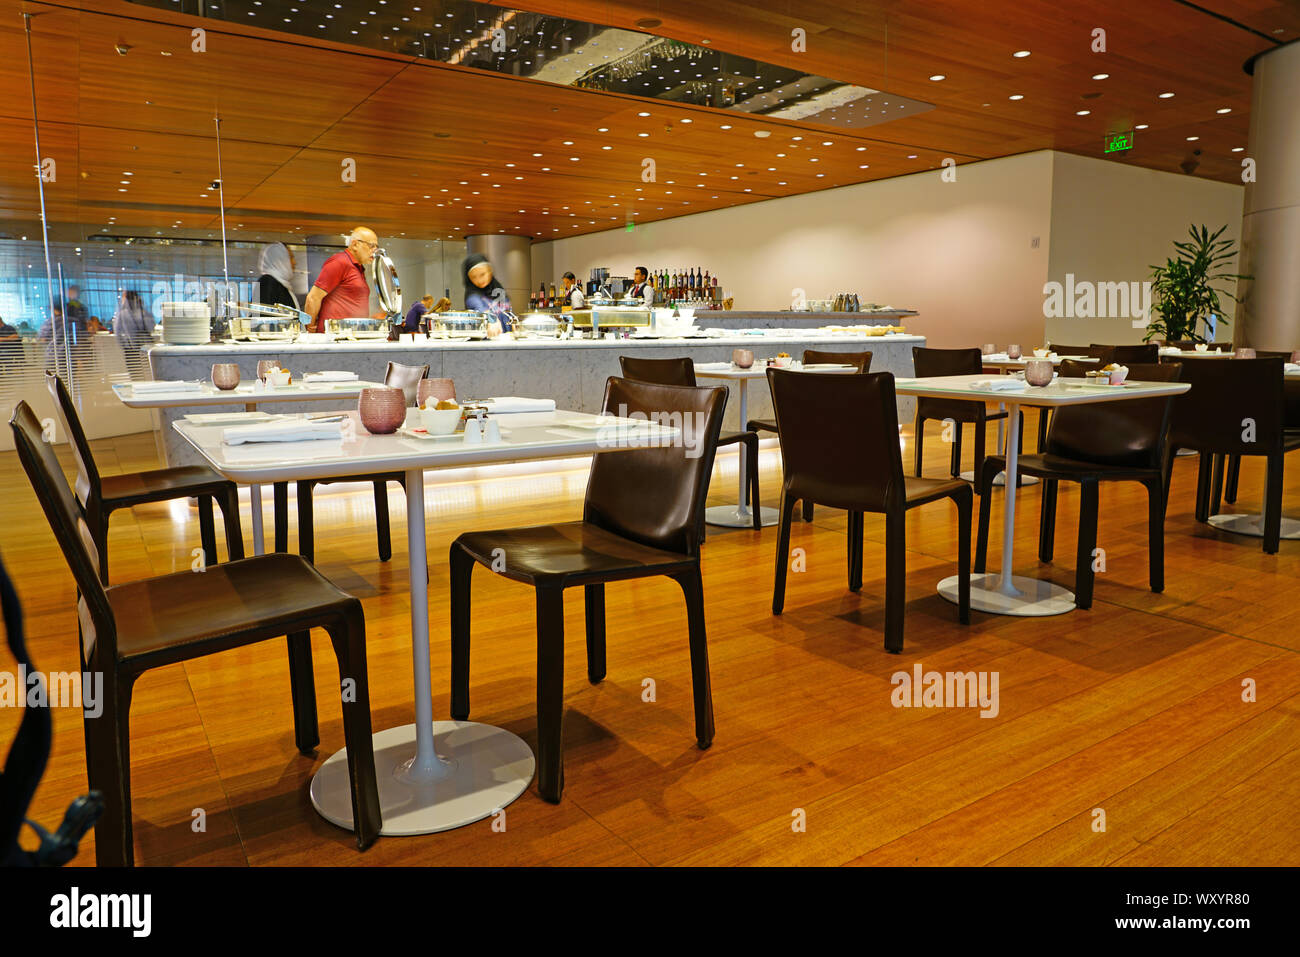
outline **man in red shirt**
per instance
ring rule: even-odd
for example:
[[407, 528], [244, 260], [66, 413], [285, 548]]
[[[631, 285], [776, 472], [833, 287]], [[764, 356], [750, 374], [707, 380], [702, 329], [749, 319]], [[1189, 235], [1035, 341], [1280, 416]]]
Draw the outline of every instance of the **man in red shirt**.
[[369, 315], [370, 286], [366, 279], [366, 268], [372, 261], [378, 248], [377, 235], [368, 227], [356, 227], [349, 236], [346, 250], [335, 254], [325, 261], [306, 299], [304, 309], [313, 319], [309, 329], [313, 332], [324, 332], [326, 320], [344, 318], [361, 318]]

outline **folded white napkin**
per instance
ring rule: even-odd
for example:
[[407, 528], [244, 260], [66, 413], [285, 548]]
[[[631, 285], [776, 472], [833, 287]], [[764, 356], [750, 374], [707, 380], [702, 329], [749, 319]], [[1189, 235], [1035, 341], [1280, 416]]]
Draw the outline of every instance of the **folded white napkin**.
[[139, 394], [154, 392], [164, 393], [181, 392], [197, 392], [202, 391], [202, 384], [198, 382], [182, 381], [178, 380], [166, 381], [136, 382], [132, 384], [133, 392]]
[[726, 371], [733, 368], [733, 364], [727, 360], [722, 362], [695, 363], [694, 368], [698, 370], [709, 371]]
[[319, 371], [321, 372], [307, 373], [304, 377], [304, 381], [336, 382], [355, 381], [359, 379], [358, 373], [346, 371]]
[[1284, 372], [1300, 372], [1300, 363], [1286, 362], [1284, 365]]
[[1010, 361], [1008, 355], [1004, 352], [1000, 353], [985, 354], [981, 357], [983, 361], [994, 362], [1001, 362]]
[[254, 442], [286, 442], [322, 439], [340, 440], [342, 433], [341, 423], [292, 419], [228, 428], [223, 431], [223, 444], [232, 445]]
[[521, 397], [496, 397], [481, 400], [481, 404], [487, 407], [490, 413], [504, 414], [515, 413], [548, 412], [554, 411], [556, 407], [555, 400]]
[[976, 390], [1002, 392], [1025, 390], [1028, 386], [1024, 380], [1010, 377], [1000, 377], [995, 379], [978, 380], [970, 383], [969, 388]]

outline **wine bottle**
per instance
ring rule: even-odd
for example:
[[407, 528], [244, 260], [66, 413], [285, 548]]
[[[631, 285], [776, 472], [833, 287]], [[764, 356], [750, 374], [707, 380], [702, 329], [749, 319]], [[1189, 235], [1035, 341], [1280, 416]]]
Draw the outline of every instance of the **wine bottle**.
[[554, 282], [551, 282], [549, 289], [549, 295], [548, 297], [550, 305], [555, 305], [557, 301], [557, 290]]

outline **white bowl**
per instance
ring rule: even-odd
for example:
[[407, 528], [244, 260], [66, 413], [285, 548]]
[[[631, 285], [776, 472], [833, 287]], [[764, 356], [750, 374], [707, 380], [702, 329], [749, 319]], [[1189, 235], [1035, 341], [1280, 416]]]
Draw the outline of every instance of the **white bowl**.
[[461, 408], [453, 409], [425, 409], [420, 412], [424, 427], [430, 434], [439, 435], [446, 435], [454, 433], [461, 417]]
[[266, 372], [266, 381], [268, 385], [283, 386], [289, 384], [291, 373], [287, 371], [275, 372]]
[[679, 307], [677, 310], [679, 317], [684, 321], [689, 320], [693, 323], [695, 312], [695, 308], [691, 307]]

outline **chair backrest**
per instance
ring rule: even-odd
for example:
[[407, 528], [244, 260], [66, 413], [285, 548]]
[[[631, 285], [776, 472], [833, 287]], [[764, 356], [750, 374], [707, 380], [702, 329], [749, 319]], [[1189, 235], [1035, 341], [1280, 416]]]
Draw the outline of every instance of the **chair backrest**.
[[871, 351], [857, 352], [835, 352], [806, 349], [803, 354], [803, 365], [827, 364], [856, 365], [859, 373], [869, 372], [873, 355]]
[[77, 498], [82, 507], [87, 509], [98, 508], [101, 497], [101, 479], [74, 402], [61, 378], [56, 373], [46, 370], [46, 382], [61, 424], [68, 435], [78, 472], [75, 488]]
[[695, 377], [693, 361], [690, 357], [655, 359], [620, 355], [619, 360], [623, 377], [649, 383], [695, 387], [697, 383]]
[[[1194, 351], [1196, 346], [1203, 343], [1199, 343], [1195, 340], [1177, 340], [1168, 342], [1168, 345], [1186, 351]], [[1231, 351], [1231, 343], [1223, 342], [1208, 343], [1208, 351], [1214, 352]]]
[[417, 389], [419, 381], [427, 377], [429, 372], [429, 365], [417, 366], [404, 365], [390, 361], [387, 366], [385, 377], [385, 385], [403, 390], [406, 398], [406, 405], [410, 407], [416, 405], [417, 395]]
[[704, 508], [728, 393], [726, 387], [700, 388], [649, 383], [625, 378], [609, 377], [602, 407], [606, 413], [641, 418], [682, 429], [681, 437], [665, 445], [597, 452], [593, 457], [584, 506], [584, 520], [642, 544], [690, 556], [697, 556], [704, 533]]
[[787, 494], [833, 507], [879, 510], [902, 505], [905, 495], [893, 374], [887, 372], [847, 375], [768, 369], [767, 373], [778, 428], [785, 475], [784, 483]]
[[1092, 346], [1068, 345], [1056, 343], [1051, 343], [1051, 350], [1059, 356], [1088, 356], [1109, 361], [1109, 347], [1101, 346]]
[[930, 377], [978, 374], [982, 371], [982, 354], [978, 347], [954, 349], [943, 349], [923, 347], [913, 347], [914, 372], [917, 377]]
[[116, 650], [115, 623], [105, 590], [99, 578], [98, 552], [81, 510], [64, 475], [51, 444], [45, 441], [41, 424], [25, 401], [19, 401], [10, 420], [19, 457], [72, 573], [80, 596], [77, 605], [82, 634], [81, 661], [83, 670], [87, 670], [95, 657], [102, 655], [114, 656]]
[[1183, 357], [1180, 380], [1191, 384], [1190, 391], [1178, 397], [1174, 404], [1170, 440], [1175, 446], [1216, 453], [1259, 455], [1281, 448], [1284, 408], [1283, 359], [1277, 358], [1236, 359], [1212, 359]]
[[1114, 345], [1100, 344], [1093, 344], [1093, 348], [1108, 350], [1108, 354], [1104, 357], [1106, 362], [1114, 362], [1126, 365], [1136, 362], [1141, 363], [1155, 363], [1159, 361], [1159, 347], [1156, 342], [1137, 344], [1118, 344]]
[[[1177, 396], [1151, 398], [1060, 407], [1053, 412], [1045, 452], [1087, 462], [1143, 468], [1156, 468], [1160, 466], [1169, 425], [1171, 404]], [[1128, 378], [1136, 382], [1177, 382], [1181, 370], [1178, 364], [1136, 363], [1129, 366]], [[1060, 374], [1064, 377], [1081, 377], [1088, 364], [1062, 360]]]

